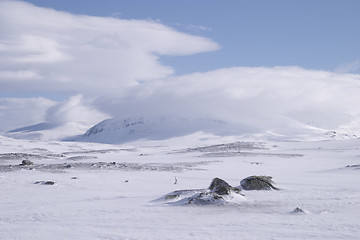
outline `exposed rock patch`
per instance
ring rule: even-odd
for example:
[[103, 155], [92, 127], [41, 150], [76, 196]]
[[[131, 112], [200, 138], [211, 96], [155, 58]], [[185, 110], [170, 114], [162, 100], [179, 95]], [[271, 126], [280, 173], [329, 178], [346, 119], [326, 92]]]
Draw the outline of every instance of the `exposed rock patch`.
[[144, 164], [132, 163], [102, 162], [91, 163], [83, 162], [73, 162], [70, 164], [66, 163], [44, 164], [36, 164], [30, 165], [26, 164], [12, 165], [0, 165], [0, 172], [16, 171], [21, 169], [36, 170], [54, 172], [63, 172], [69, 169], [81, 169], [106, 170], [145, 171], [165, 171], [176, 172], [196, 170], [204, 170], [198, 166], [210, 164], [210, 161], [200, 161], [191, 163], [185, 162], [180, 162], [167, 164], [167, 163], [162, 164], [158, 163], [146, 163]]
[[41, 159], [46, 157], [39, 155], [35, 154], [19, 153], [2, 153], [4, 154], [0, 154], [0, 160], [19, 160], [24, 159], [22, 160], [35, 159]]
[[56, 183], [53, 181], [38, 181], [33, 184], [47, 185], [53, 185]]
[[349, 168], [359, 170], [360, 168], [360, 164], [356, 164], [354, 165], [347, 165], [346, 168]]
[[235, 203], [244, 199], [244, 197], [241, 193], [241, 190], [230, 185], [225, 181], [219, 178], [212, 179], [212, 181], [208, 189], [204, 189], [184, 190], [180, 190], [172, 192], [164, 196], [165, 201], [173, 201], [174, 204], [187, 205], [187, 204], [204, 205], [213, 204], [222, 205], [230, 203]]

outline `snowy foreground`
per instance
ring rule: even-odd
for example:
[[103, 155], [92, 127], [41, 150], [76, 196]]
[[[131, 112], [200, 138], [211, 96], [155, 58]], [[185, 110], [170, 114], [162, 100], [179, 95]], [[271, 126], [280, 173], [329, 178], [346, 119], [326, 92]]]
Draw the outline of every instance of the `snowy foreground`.
[[[116, 145], [70, 142], [44, 142], [21, 140], [0, 137], [0, 239], [197, 239], [360, 239], [360, 139], [313, 142], [246, 142], [228, 138], [215, 138], [192, 141], [192, 136], [160, 141], [140, 141], [129, 144]], [[231, 198], [227, 201], [210, 204], [188, 204], [180, 199], [166, 200], [164, 196], [176, 190], [199, 189], [207, 188], [215, 177], [221, 178], [234, 187], [239, 186], [241, 180], [252, 175], [271, 175], [279, 191], [240, 191], [244, 196]], [[35, 165], [18, 166], [24, 160], [31, 160]], [[55, 185], [41, 184], [51, 180]], [[296, 208], [304, 210], [299, 212]]]

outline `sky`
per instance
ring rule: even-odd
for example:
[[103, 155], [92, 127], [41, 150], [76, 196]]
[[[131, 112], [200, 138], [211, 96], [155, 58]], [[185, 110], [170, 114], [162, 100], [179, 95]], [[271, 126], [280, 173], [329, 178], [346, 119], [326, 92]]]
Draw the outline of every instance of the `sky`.
[[125, 19], [151, 19], [184, 32], [207, 37], [221, 45], [221, 50], [179, 58], [167, 57], [162, 58], [164, 63], [173, 66], [178, 74], [212, 70], [218, 68], [238, 66], [300, 66], [306, 68], [331, 71], [338, 69], [341, 65], [354, 63], [354, 67], [347, 70], [359, 73], [360, 66], [359, 59], [360, 45], [359, 47], [360, 35], [358, 30], [360, 2], [356, 0], [316, 0], [297, 0], [293, 1], [281, 0], [268, 1], [264, 0], [247, 1], [239, 0], [199, 0], [195, 1], [187, 0], [179, 1], [157, 0], [134, 0], [130, 1], [122, 0], [79, 0], [75, 1], [63, 0], [33, 0], [27, 1], [39, 6], [48, 7], [77, 14], [82, 14], [100, 16], [113, 16]]
[[210, 0], [184, 1], [106, 0], [102, 1], [88, 0], [34, 0], [24, 1], [0, 0], [0, 130], [8, 130], [42, 122], [60, 121], [64, 122], [81, 121], [90, 125], [105, 118], [116, 116], [127, 116], [149, 112], [208, 116], [232, 120], [252, 122], [256, 119], [263, 119], [260, 124], [268, 121], [269, 116], [273, 116], [272, 121], [280, 116], [301, 118], [308, 122], [310, 117], [322, 123], [324, 115], [332, 124], [347, 123], [359, 117], [359, 111], [354, 104], [360, 100], [360, 34], [358, 30], [360, 1], [309, 0], [295, 1], [238, 1], [232, 0], [220, 1]]

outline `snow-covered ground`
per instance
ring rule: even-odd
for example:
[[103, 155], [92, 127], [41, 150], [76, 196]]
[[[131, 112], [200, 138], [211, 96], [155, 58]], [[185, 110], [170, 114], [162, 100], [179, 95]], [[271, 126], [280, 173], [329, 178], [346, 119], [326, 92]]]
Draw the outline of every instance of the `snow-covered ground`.
[[[160, 141], [140, 141], [119, 145], [111, 145], [92, 143], [22, 140], [0, 137], [0, 233], [1, 239], [278, 239], [359, 239], [360, 233], [360, 139], [313, 142], [238, 142], [233, 138], [200, 137], [193, 135]], [[216, 176], [237, 187], [242, 179], [252, 175], [271, 175], [280, 191], [241, 191], [245, 196], [238, 201], [205, 205], [172, 204], [162, 198], [168, 193], [178, 190], [207, 188]], [[35, 165], [18, 166], [24, 159], [31, 160]], [[40, 181], [54, 181], [55, 185], [33, 184]], [[293, 212], [299, 206], [304, 212]]]

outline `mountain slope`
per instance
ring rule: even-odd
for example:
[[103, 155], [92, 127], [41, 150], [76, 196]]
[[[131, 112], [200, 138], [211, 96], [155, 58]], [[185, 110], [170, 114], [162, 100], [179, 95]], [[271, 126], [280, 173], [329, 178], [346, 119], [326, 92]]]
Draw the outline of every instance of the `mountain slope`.
[[236, 123], [211, 118], [178, 116], [172, 115], [146, 115], [124, 118], [113, 118], [105, 120], [95, 125], [89, 129], [89, 125], [78, 122], [56, 123], [42, 123], [13, 130], [4, 133], [4, 135], [12, 138], [45, 140], [61, 140], [106, 143], [115, 144], [135, 141], [140, 140], [161, 140], [188, 136], [188, 139], [200, 139], [214, 136], [215, 138], [222, 137], [228, 138], [232, 136], [238, 139], [263, 141], [270, 140], [281, 141], [285, 140], [298, 141], [308, 141], [357, 138], [360, 134], [360, 120], [355, 117], [343, 120], [336, 116], [325, 117], [306, 113], [290, 117], [280, 116], [275, 118], [245, 117]]
[[4, 136], [13, 138], [17, 139], [40, 140], [59, 140], [71, 137], [75, 135], [83, 134], [89, 127], [89, 125], [78, 122], [54, 123], [43, 122], [41, 123], [16, 129], [3, 133]]
[[[189, 117], [150, 115], [127, 118], [113, 118], [105, 120], [97, 124], [88, 130], [84, 135], [70, 139], [69, 140], [115, 144], [140, 140], [160, 140], [191, 135], [197, 133], [209, 134], [222, 137], [231, 136], [236, 136], [240, 139], [273, 140], [321, 140], [342, 139], [357, 138], [359, 131], [354, 131], [359, 129], [360, 121], [354, 121], [349, 125], [338, 125], [323, 127], [322, 124], [311, 124], [288, 117], [281, 117], [269, 120], [263, 119], [252, 122], [248, 121], [244, 123], [231, 123], [215, 119], [195, 117]], [[197, 136], [202, 138], [201, 134]]]
[[151, 140], [160, 140], [189, 135], [198, 132], [202, 132], [222, 136], [239, 135], [253, 131], [253, 128], [238, 124], [233, 124], [218, 120], [202, 118], [189, 118], [173, 116], [139, 116], [141, 117], [125, 118], [115, 118], [104, 120], [91, 128], [82, 136], [74, 140], [107, 143], [121, 143], [130, 141], [134, 141], [142, 139]]

